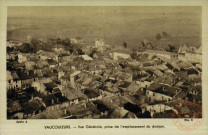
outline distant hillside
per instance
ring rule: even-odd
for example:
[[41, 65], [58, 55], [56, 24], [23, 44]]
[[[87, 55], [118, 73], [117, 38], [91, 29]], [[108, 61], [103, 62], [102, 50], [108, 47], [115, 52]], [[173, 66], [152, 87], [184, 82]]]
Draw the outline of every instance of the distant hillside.
[[[163, 17], [159, 14], [130, 14], [103, 14], [95, 16], [91, 15], [81, 16], [75, 16], [64, 18], [23, 18], [19, 17], [17, 18], [13, 17], [8, 19], [8, 25], [7, 40], [14, 40], [24, 42], [27, 36], [37, 37], [42, 39], [46, 39], [51, 37], [72, 38], [78, 36], [82, 37], [85, 41], [89, 43], [94, 43], [95, 38], [104, 38], [105, 43], [112, 45], [122, 45], [123, 41], [127, 42], [128, 46], [133, 48], [137, 47], [140, 42], [145, 38], [152, 39], [153, 45], [164, 44], [168, 42], [177, 46], [180, 46], [177, 44], [183, 44], [185, 43], [193, 45], [193, 46], [201, 44], [201, 24], [198, 16], [191, 14], [167, 14], [166, 17]], [[155, 39], [155, 34], [165, 32], [172, 36], [168, 40], [164, 41], [159, 41]]]

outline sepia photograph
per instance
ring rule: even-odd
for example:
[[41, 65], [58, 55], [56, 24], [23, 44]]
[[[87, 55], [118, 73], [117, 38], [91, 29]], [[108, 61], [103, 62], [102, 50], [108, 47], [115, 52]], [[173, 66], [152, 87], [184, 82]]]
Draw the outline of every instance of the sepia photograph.
[[202, 6], [7, 6], [6, 42], [6, 106], [7, 120], [14, 119], [167, 119], [190, 118], [202, 118]]

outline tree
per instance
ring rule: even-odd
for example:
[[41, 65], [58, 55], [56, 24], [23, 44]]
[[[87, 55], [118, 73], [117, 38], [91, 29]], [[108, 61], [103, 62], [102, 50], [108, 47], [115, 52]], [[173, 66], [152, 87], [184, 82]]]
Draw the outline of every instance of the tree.
[[71, 42], [69, 38], [67, 38], [61, 41], [61, 43], [65, 46], [70, 46], [71, 44]]
[[159, 40], [162, 38], [160, 33], [156, 34], [156, 39]]
[[175, 46], [168, 44], [168, 48], [167, 46], [166, 51], [173, 52], [175, 51]]
[[13, 47], [9, 47], [8, 45], [7, 50], [7, 52], [11, 52], [15, 49]]
[[130, 55], [133, 60], [137, 59], [137, 57], [138, 57], [136, 52], [132, 52]]
[[128, 43], [124, 42], [123, 43], [124, 48], [127, 48], [127, 44]]
[[17, 93], [16, 92], [14, 89], [9, 89], [7, 92], [7, 97], [8, 99], [12, 99], [16, 98]]
[[33, 52], [34, 49], [32, 48], [30, 44], [26, 43], [23, 43], [19, 48], [20, 52], [25, 53], [29, 53]]

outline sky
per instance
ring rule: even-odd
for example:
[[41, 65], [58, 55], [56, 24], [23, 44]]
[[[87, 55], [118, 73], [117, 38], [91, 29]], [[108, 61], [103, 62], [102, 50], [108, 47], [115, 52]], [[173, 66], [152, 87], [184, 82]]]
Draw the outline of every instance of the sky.
[[8, 8], [8, 17], [35, 17], [46, 18], [61, 17], [74, 16], [78, 16], [93, 15], [105, 13], [137, 13], [141, 14], [154, 13], [194, 13], [201, 14], [201, 7], [196, 7], [198, 6], [192, 7], [185, 7], [181, 6], [173, 7], [164, 6], [162, 7], [156, 6], [152, 7], [140, 6], [133, 6], [129, 7], [123, 6], [105, 7], [97, 6], [93, 7], [85, 6], [79, 7], [81, 6], [74, 6], [56, 7], [58, 6], [43, 7], [39, 6], [35, 7], [26, 6], [28, 7], [21, 7], [11, 6], [9, 7]]

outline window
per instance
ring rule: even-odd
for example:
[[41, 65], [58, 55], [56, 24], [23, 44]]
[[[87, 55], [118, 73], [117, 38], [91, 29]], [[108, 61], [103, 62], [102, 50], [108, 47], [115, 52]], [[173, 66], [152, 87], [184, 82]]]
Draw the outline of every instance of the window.
[[11, 80], [9, 80], [9, 83], [11, 83]]
[[153, 96], [155, 96], [155, 93], [153, 93]]

